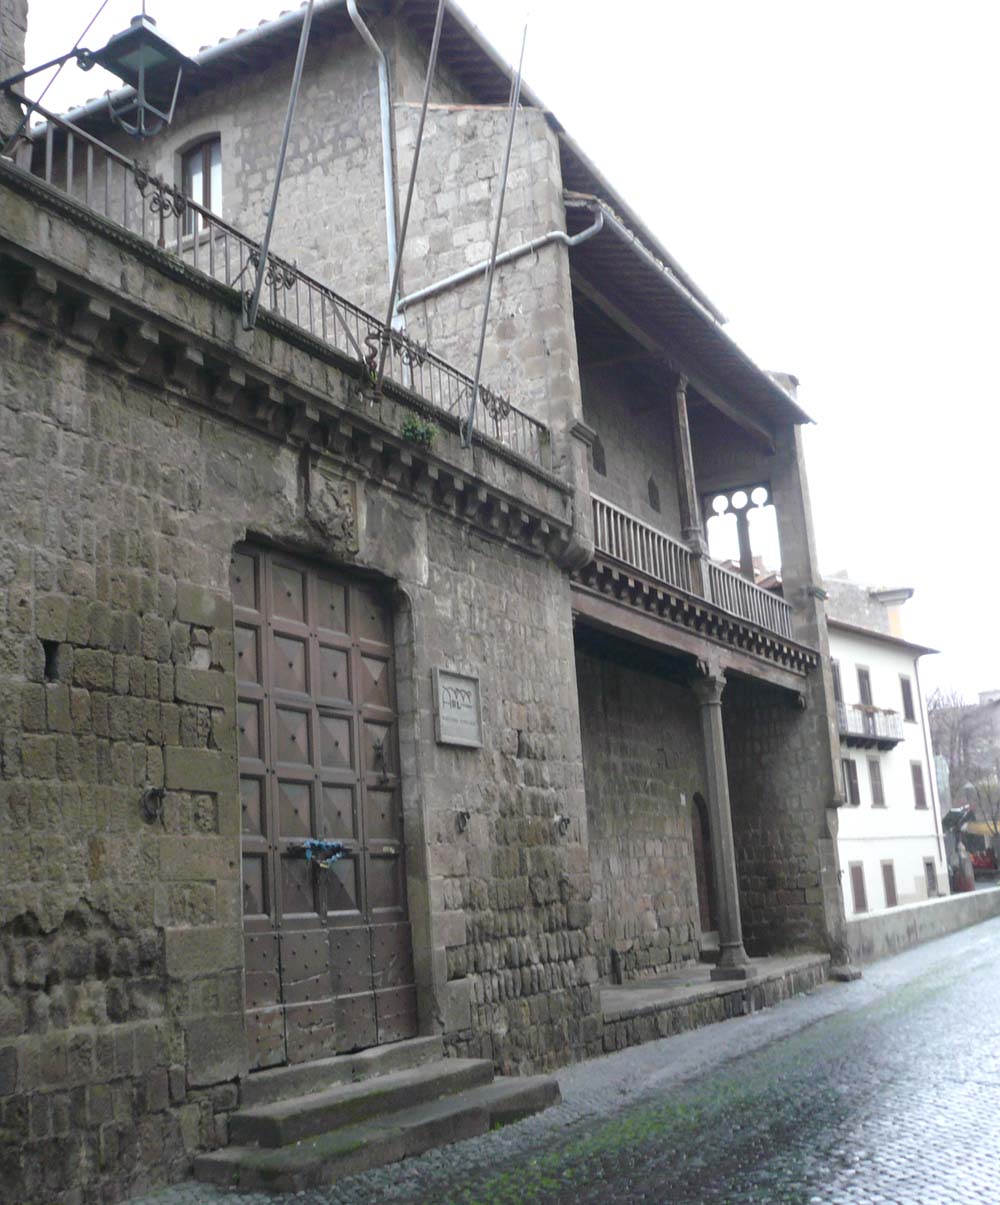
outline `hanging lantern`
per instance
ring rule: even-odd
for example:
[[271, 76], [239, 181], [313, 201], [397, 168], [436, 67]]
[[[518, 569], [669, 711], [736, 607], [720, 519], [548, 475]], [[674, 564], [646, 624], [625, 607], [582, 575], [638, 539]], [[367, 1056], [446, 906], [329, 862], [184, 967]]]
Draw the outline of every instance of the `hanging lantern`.
[[135, 90], [135, 96], [116, 109], [108, 93], [108, 114], [115, 123], [133, 137], [142, 138], [155, 134], [171, 122], [184, 70], [196, 68], [196, 64], [156, 31], [154, 20], [144, 13], [133, 18], [128, 29], [113, 36], [102, 50], [93, 53], [91, 61], [116, 75]]

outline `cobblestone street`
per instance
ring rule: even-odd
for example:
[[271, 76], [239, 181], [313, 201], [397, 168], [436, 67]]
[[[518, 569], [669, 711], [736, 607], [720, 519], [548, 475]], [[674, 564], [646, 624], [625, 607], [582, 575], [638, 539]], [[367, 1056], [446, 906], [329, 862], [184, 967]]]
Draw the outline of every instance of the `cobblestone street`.
[[[867, 968], [863, 981], [832, 985], [748, 1019], [726, 1023], [574, 1067], [560, 1074], [563, 1104], [519, 1125], [314, 1192], [286, 1198], [307, 1205], [337, 1202], [707, 1202], [968, 1203], [997, 1201], [1000, 1159], [995, 1137], [1000, 1101], [1000, 960], [1000, 920], [994, 920]], [[147, 1205], [189, 1205], [204, 1202], [250, 1205], [276, 1198], [228, 1194], [190, 1183], [145, 1199]]]

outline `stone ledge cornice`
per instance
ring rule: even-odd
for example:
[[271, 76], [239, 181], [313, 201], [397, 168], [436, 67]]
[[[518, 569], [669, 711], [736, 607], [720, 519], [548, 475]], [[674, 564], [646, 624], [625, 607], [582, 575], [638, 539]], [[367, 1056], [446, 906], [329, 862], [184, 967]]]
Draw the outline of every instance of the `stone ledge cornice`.
[[708, 641], [764, 660], [800, 675], [805, 675], [819, 666], [820, 658], [816, 650], [781, 637], [720, 609], [702, 599], [663, 585], [597, 557], [573, 574], [574, 586], [611, 599], [620, 604], [649, 614], [660, 621], [686, 630]]
[[[325, 393], [260, 362], [235, 344], [194, 331], [128, 297], [119, 296], [87, 278], [0, 236], [0, 322], [11, 321], [44, 332], [82, 357], [99, 361], [176, 398], [181, 403], [203, 408], [271, 438], [340, 462], [378, 485], [412, 497], [480, 530], [485, 536], [510, 543], [533, 555], [562, 562], [573, 545], [572, 490], [565, 483], [531, 470], [519, 460], [503, 469], [504, 484], [406, 440], [398, 431], [404, 416], [415, 408], [403, 390], [388, 390], [379, 406], [370, 406], [359, 376], [327, 362], [321, 375], [331, 390]], [[449, 417], [425, 405], [424, 410], [447, 433]], [[458, 441], [457, 420], [450, 440]], [[519, 482], [532, 497], [520, 496]]]

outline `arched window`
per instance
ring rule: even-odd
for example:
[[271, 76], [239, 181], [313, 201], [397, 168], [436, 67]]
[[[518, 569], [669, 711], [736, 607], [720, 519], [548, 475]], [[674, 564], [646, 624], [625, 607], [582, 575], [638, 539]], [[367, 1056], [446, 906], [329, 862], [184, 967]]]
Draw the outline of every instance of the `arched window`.
[[659, 513], [661, 509], [659, 489], [654, 477], [650, 476], [647, 484], [649, 504], [653, 511]]
[[596, 474], [603, 476], [607, 475], [605, 450], [602, 442], [599, 436], [595, 436], [591, 448], [593, 467]]

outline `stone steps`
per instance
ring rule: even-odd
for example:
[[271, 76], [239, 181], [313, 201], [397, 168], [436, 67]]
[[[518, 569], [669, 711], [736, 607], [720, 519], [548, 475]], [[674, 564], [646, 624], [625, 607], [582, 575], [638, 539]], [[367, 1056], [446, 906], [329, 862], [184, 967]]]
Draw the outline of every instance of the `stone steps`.
[[[484, 1134], [494, 1127], [531, 1115], [559, 1101], [558, 1083], [551, 1077], [493, 1077], [491, 1064], [480, 1060], [449, 1059], [412, 1070], [385, 1075], [356, 1085], [285, 1102], [246, 1109], [237, 1133], [267, 1138], [283, 1137], [282, 1143], [252, 1145], [251, 1140], [196, 1158], [194, 1171], [197, 1179], [230, 1188], [291, 1192], [327, 1185], [335, 1180], [427, 1151], [434, 1147]], [[314, 1129], [322, 1117], [324, 1127], [332, 1117], [341, 1120], [321, 1131]]]
[[283, 1146], [411, 1106], [487, 1084], [493, 1079], [493, 1066], [489, 1060], [461, 1059], [442, 1059], [430, 1064], [370, 1078], [359, 1083], [336, 1086], [327, 1090], [277, 1102], [240, 1109], [229, 1118], [229, 1138], [231, 1143], [269, 1147]]
[[337, 1056], [255, 1072], [242, 1080], [240, 1100], [243, 1107], [263, 1105], [323, 1091], [327, 1089], [417, 1067], [443, 1058], [443, 1041], [439, 1035], [411, 1039], [372, 1048], [353, 1054]]

